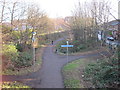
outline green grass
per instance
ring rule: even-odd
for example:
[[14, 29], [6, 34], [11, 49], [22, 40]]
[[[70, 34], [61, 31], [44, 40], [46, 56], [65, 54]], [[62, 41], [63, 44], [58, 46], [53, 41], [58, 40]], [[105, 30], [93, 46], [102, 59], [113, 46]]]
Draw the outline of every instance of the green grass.
[[81, 75], [83, 68], [84, 70], [85, 66], [87, 66], [91, 61], [92, 60], [87, 58], [85, 59], [81, 59], [73, 61], [65, 65], [62, 69], [63, 74], [64, 78], [64, 84], [66, 88], [84, 88], [84, 86], [81, 80], [80, 76], [82, 76], [82, 73]]
[[27, 88], [27, 90], [31, 90], [32, 89], [28, 86], [21, 83], [14, 81], [16, 82], [3, 82], [2, 84], [2, 88], [5, 89], [11, 88], [9, 89], [13, 88], [17, 88], [19, 90], [21, 88]]
[[65, 80], [64, 83], [67, 89], [68, 88], [83, 88], [83, 86], [79, 84], [81, 82], [78, 80], [74, 79], [70, 78], [72, 79]]
[[64, 68], [65, 71], [69, 70], [73, 70], [79, 67], [79, 66], [84, 64], [84, 59], [78, 59], [80, 60], [76, 60], [65, 65]]
[[67, 70], [72, 70], [78, 67], [79, 65], [75, 63], [70, 63], [68, 64], [64, 67], [65, 72]]

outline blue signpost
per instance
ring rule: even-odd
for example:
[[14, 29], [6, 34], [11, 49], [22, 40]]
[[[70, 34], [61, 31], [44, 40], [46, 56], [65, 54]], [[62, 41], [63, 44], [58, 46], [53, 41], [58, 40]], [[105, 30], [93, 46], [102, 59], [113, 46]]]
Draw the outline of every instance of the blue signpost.
[[69, 45], [69, 43], [70, 42], [66, 41], [67, 45], [61, 45], [61, 47], [67, 47], [67, 63], [68, 61], [68, 47], [73, 47], [75, 45]]
[[73, 47], [73, 45], [61, 45], [61, 47]]

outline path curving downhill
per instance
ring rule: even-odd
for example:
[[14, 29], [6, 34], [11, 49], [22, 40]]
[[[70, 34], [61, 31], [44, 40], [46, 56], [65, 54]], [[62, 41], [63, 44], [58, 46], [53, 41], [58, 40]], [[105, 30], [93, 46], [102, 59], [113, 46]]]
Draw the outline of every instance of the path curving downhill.
[[19, 76], [15, 76], [11, 75], [7, 76], [4, 75], [3, 77], [3, 81], [18, 81], [30, 86], [34, 88], [64, 88], [64, 86], [62, 74], [61, 70], [64, 65], [69, 62], [77, 59], [89, 57], [100, 56], [100, 53], [105, 54], [105, 52], [94, 53], [83, 55], [74, 55], [74, 56], [72, 55], [68, 57], [68, 61], [67, 62], [67, 57], [64, 55], [59, 55], [53, 52], [54, 51], [53, 49], [55, 44], [56, 46], [56, 43], [64, 39], [63, 38], [56, 40], [53, 44], [53, 45], [48, 45], [45, 49], [44, 53], [43, 54], [43, 61], [41, 69], [36, 72], [28, 74], [28, 75]]

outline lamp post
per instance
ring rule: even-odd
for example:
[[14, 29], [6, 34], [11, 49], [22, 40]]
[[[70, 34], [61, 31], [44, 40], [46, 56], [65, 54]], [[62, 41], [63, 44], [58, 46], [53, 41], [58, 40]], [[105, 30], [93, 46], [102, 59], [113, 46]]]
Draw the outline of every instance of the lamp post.
[[35, 46], [34, 48], [35, 38], [36, 32], [32, 32], [33, 37], [32, 37], [33, 49], [33, 64], [35, 64]]

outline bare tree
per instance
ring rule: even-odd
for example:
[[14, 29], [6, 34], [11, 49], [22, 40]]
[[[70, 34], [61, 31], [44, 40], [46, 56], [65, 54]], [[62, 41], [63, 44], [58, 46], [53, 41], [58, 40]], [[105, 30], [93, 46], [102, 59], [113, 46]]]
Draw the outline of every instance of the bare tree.
[[83, 4], [80, 2], [79, 2], [77, 7], [76, 8], [73, 13], [74, 15], [74, 17], [71, 24], [72, 29], [76, 29], [74, 30], [73, 31], [75, 35], [74, 35], [77, 40], [78, 37], [78, 39], [82, 38], [80, 39], [84, 41], [87, 40], [87, 36], [89, 32], [87, 31], [91, 30], [87, 27], [90, 27], [92, 23], [91, 22], [92, 20], [90, 16], [90, 12], [88, 8], [87, 6], [86, 8], [87, 4], [88, 3]]
[[16, 13], [18, 9], [17, 5], [18, 7], [18, 2], [16, 1], [13, 2], [10, 2], [10, 6], [8, 7], [10, 14], [10, 16], [11, 28], [13, 28], [12, 25], [13, 27], [13, 22], [15, 18], [16, 17], [18, 16], [14, 14]]
[[51, 20], [49, 18], [43, 10], [41, 9], [36, 5], [31, 5], [28, 7], [27, 20], [28, 23], [31, 27], [32, 25], [32, 32], [35, 32], [33, 31], [37, 32], [37, 35], [40, 35], [42, 33], [48, 33], [49, 34], [52, 29], [53, 31], [54, 27]]
[[107, 28], [108, 30], [108, 24], [107, 23], [109, 22], [110, 10], [110, 2], [103, 0], [101, 1], [93, 1], [91, 4], [91, 13], [94, 20], [95, 26], [93, 27], [95, 32], [96, 32], [97, 34], [98, 30], [101, 31], [102, 38], [101, 45], [102, 45], [105, 40], [105, 35], [104, 35], [107, 30], [108, 32]]
[[107, 24], [106, 24], [109, 20], [109, 18], [110, 14], [109, 15], [110, 9], [110, 2], [104, 0], [100, 1], [96, 1], [94, 0], [90, 3], [85, 2], [85, 3], [78, 2], [78, 5], [75, 6], [75, 10], [73, 12], [74, 19], [72, 21], [71, 27], [72, 27], [74, 34], [74, 36], [77, 40], [77, 38], [80, 39], [80, 38], [84, 41], [86, 41], [89, 37], [93, 37], [97, 38], [96, 34], [98, 30], [103, 30], [101, 29], [106, 30], [107, 28]]
[[1, 4], [2, 7], [1, 8], [1, 21], [0, 22], [2, 23], [4, 15], [4, 13], [6, 2], [5, 0], [4, 0], [2, 1], [1, 2], [2, 6]]

